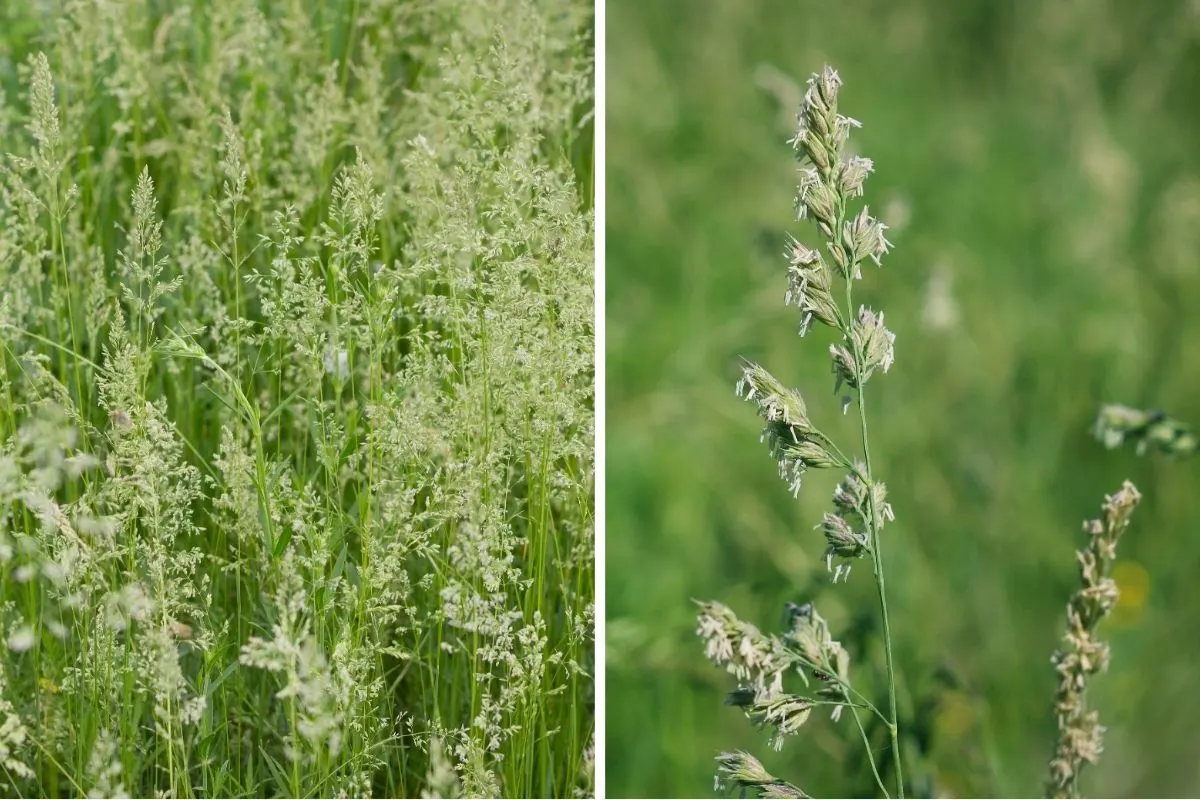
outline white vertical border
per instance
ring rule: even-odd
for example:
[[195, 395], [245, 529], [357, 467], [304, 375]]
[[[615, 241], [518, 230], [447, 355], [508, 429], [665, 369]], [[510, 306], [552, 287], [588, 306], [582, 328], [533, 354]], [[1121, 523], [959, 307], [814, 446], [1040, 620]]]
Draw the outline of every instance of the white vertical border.
[[606, 146], [606, 27], [605, 0], [595, 0], [595, 76], [594, 99], [595, 109], [594, 204], [595, 282], [594, 288], [595, 324], [595, 514], [595, 575], [596, 619], [594, 668], [595, 676], [594, 788], [597, 798], [606, 798], [605, 715], [606, 706], [605, 687], [605, 636], [606, 622], [605, 599], [605, 540], [606, 536], [605, 449], [606, 425], [605, 268], [606, 192], [605, 186]]

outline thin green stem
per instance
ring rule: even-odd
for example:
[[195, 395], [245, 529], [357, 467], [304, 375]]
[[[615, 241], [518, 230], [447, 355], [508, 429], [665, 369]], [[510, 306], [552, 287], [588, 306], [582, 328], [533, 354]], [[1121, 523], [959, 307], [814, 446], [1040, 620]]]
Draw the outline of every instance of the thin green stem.
[[855, 705], [850, 704], [851, 711], [854, 717], [856, 725], [860, 733], [872, 773], [878, 786], [883, 793], [885, 798], [890, 798], [890, 795], [879, 773], [874, 758], [869, 738], [858, 714], [858, 710]]
[[847, 682], [841, 680], [828, 664], [819, 664], [801, 655], [793, 654], [797, 663], [813, 671], [828, 674], [832, 680], [848, 699], [853, 694], [860, 702], [841, 703], [840, 701], [827, 703], [815, 702], [815, 704], [842, 704], [869, 710], [883, 722], [889, 725], [889, 718], [882, 713], [866, 696], [856, 690]]
[[[897, 783], [897, 796], [904, 799], [904, 785], [902, 761], [899, 744], [897, 701], [894, 658], [886, 594], [886, 589], [880, 538], [881, 520], [875, 497], [871, 462], [865, 393], [863, 389], [865, 378], [863, 371], [863, 353], [847, 329], [846, 338], [854, 350], [855, 382], [857, 387], [860, 428], [867, 486], [867, 495], [870, 513], [869, 525], [871, 538], [871, 554], [879, 599], [883, 630], [888, 688], [890, 718], [887, 723]], [[853, 271], [846, 280], [846, 297], [848, 318], [854, 319], [852, 292]]]
[[291, 789], [292, 797], [298, 798], [302, 797], [300, 785], [300, 737], [298, 729], [298, 713], [296, 696], [291, 696], [290, 701], [290, 717], [293, 752], [291, 756]]
[[[879, 511], [872, 491], [868, 491], [871, 520], [872, 556], [878, 592], [883, 629], [886, 666], [888, 677], [889, 705], [890, 720], [888, 728], [892, 743], [893, 759], [897, 777], [897, 793], [899, 798], [904, 798], [904, 788], [902, 759], [899, 747], [897, 697], [895, 685], [895, 667], [886, 594], [885, 577], [881, 550], [880, 523]], [[859, 396], [860, 423], [862, 432], [864, 456], [868, 477], [872, 475], [869, 451], [865, 404], [861, 390]]]

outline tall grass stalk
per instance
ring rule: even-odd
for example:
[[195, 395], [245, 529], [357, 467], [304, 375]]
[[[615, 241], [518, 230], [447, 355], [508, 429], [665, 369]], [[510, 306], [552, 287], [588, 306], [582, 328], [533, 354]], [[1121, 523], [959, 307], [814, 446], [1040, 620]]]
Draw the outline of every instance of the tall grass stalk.
[[[737, 393], [756, 405], [766, 424], [762, 435], [794, 495], [799, 493], [806, 470], [832, 468], [847, 471], [833, 498], [834, 512], [826, 513], [820, 526], [827, 542], [825, 557], [835, 583], [848, 578], [854, 560], [870, 556], [876, 586], [884, 643], [887, 696], [886, 713], [857, 693], [849, 682], [849, 654], [830, 636], [828, 627], [810, 603], [789, 609], [789, 631], [782, 637], [763, 635], [718, 603], [703, 604], [699, 626], [710, 659], [732, 672], [743, 685], [729, 697], [759, 726], [774, 728], [773, 745], [781, 747], [784, 737], [797, 731], [817, 706], [829, 707], [835, 720], [849, 707], [862, 739], [873, 775], [882, 793], [889, 794], [859, 712], [877, 714], [889, 733], [895, 795], [903, 798], [905, 790], [897, 708], [896, 679], [882, 549], [882, 528], [894, 518], [884, 484], [876, 479], [871, 463], [865, 384], [876, 371], [887, 372], [894, 359], [894, 335], [884, 327], [883, 313], [855, 306], [854, 285], [866, 260], [878, 264], [890, 247], [883, 223], [871, 216], [867, 207], [852, 209], [874, 164], [869, 159], [847, 153], [850, 131], [860, 123], [838, 113], [839, 75], [829, 66], [811, 78], [798, 118], [799, 128], [791, 142], [803, 167], [796, 201], [800, 218], [813, 220], [826, 252], [792, 239], [786, 301], [800, 310], [800, 335], [806, 335], [814, 321], [834, 330], [841, 340], [830, 346], [836, 392], [845, 389], [842, 411], [857, 401], [861, 458], [851, 458], [811, 421], [804, 397], [758, 365], [746, 363]], [[754, 767], [737, 754], [724, 754], [718, 781], [748, 788], [765, 786], [738, 778]], [[784, 691], [783, 676], [795, 670], [808, 687], [814, 680], [820, 690], [793, 695]], [[843, 282], [842, 304], [837, 303], [833, 288], [835, 276]]]

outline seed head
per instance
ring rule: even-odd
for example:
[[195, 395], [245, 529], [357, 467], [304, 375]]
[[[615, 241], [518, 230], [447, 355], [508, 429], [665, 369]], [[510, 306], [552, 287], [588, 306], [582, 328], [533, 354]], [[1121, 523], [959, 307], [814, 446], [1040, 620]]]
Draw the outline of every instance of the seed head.
[[[833, 562], [835, 558], [848, 562], [866, 555], [870, 552], [869, 537], [865, 532], [855, 531], [849, 522], [844, 518], [835, 514], [826, 513], [822, 523], [816, 527], [822, 528], [827, 544], [825, 555], [828, 570], [834, 570]], [[839, 563], [834, 572], [834, 582], [849, 575], [850, 563]]]
[[755, 363], [745, 362], [743, 374], [736, 387], [738, 395], [758, 405], [760, 415], [766, 421], [761, 438], [767, 443], [772, 456], [778, 463], [781, 477], [788, 482], [794, 495], [799, 492], [802, 476], [807, 469], [841, 466], [843, 462], [830, 449], [828, 440], [811, 425], [802, 396], [796, 391], [785, 387], [765, 369]]
[[778, 637], [764, 635], [756, 626], [741, 621], [731, 609], [720, 602], [701, 603], [697, 632], [705, 644], [706, 655], [716, 666], [724, 668], [746, 686], [752, 687], [756, 699], [773, 696], [781, 691], [783, 674], [790, 666], [791, 660]]
[[773, 727], [775, 731], [771, 739], [773, 749], [780, 750], [786, 736], [795, 734], [811, 716], [813, 704], [810, 699], [795, 694], [782, 694], [755, 703], [747, 709], [747, 714], [751, 722], [758, 728]]
[[813, 318], [832, 328], [841, 328], [841, 316], [831, 292], [829, 271], [823, 262], [818, 251], [810, 249], [794, 238], [791, 246], [788, 289], [784, 299], [787, 304], [797, 306], [802, 314], [800, 333], [805, 335]]
[[865, 206], [854, 219], [845, 223], [843, 237], [844, 241], [848, 242], [851, 250], [850, 260], [852, 264], [857, 265], [868, 258], [878, 265], [892, 245], [884, 236], [887, 226], [880, 221], [870, 216]]
[[[883, 313], [878, 314], [863, 306], [850, 329], [850, 341], [839, 345], [831, 345], [830, 350], [838, 389], [844, 384], [856, 389], [860, 389], [860, 382], [865, 383], [877, 368], [886, 373], [894, 361], [894, 347], [895, 335], [884, 326]], [[863, 363], [857, 364], [856, 353], [861, 357]]]
[[1047, 788], [1050, 797], [1078, 797], [1078, 775], [1086, 763], [1096, 763], [1102, 750], [1101, 740], [1103, 729], [1098, 722], [1098, 715], [1086, 707], [1087, 678], [1105, 670], [1109, 664], [1110, 652], [1108, 645], [1095, 637], [1096, 626], [1116, 603], [1118, 594], [1116, 583], [1107, 575], [1115, 559], [1115, 547], [1141, 497], [1135, 486], [1127, 481], [1120, 491], [1106, 498], [1102, 518], [1085, 523], [1084, 529], [1089, 538], [1088, 546], [1077, 553], [1082, 586], [1071, 598], [1067, 611], [1067, 625], [1060, 648], [1051, 659], [1060, 681], [1054, 705], [1059, 731], [1057, 746], [1049, 766], [1050, 777]]
[[744, 796], [747, 791], [760, 798], [807, 798], [808, 796], [796, 787], [772, 776], [756, 758], [742, 751], [722, 753], [716, 757], [718, 768], [714, 787], [717, 791], [737, 788]]
[[858, 197], [863, 195], [863, 185], [867, 177], [873, 170], [873, 161], [868, 158], [855, 156], [847, 159], [842, 165], [838, 178], [838, 187], [842, 195], [848, 197]]
[[822, 180], [820, 173], [817, 169], [802, 169], [796, 197], [797, 213], [798, 219], [813, 218], [823, 230], [832, 231], [836, 221], [838, 198], [836, 191]]

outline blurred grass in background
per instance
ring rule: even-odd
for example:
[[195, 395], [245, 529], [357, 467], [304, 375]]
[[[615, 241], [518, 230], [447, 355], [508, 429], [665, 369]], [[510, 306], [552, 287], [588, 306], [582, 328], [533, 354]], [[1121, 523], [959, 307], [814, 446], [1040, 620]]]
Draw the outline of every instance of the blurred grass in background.
[[695, 599], [719, 599], [767, 631], [779, 628], [784, 602], [814, 599], [855, 660], [856, 685], [882, 670], [873, 587], [866, 571], [831, 591], [816, 525], [837, 475], [815, 473], [794, 501], [758, 439], [759, 419], [733, 392], [739, 356], [751, 357], [806, 393], [817, 424], [840, 431], [824, 330], [800, 341], [796, 311], [783, 306], [785, 233], [808, 234], [791, 213], [796, 171], [787, 140], [806, 77], [828, 61], [842, 73], [841, 111], [866, 123], [854, 141], [877, 165], [865, 199], [889, 221], [895, 251], [857, 290], [862, 303], [883, 308], [897, 337], [895, 369], [871, 384], [873, 455], [898, 517], [888, 531], [889, 594], [903, 690], [901, 711], [918, 790], [962, 796], [1030, 796], [1040, 793], [1054, 736], [1052, 655], [1077, 573], [1072, 552], [1084, 540], [1079, 526], [1128, 475], [1147, 496], [1121, 549], [1122, 606], [1102, 634], [1113, 644], [1112, 669], [1095, 683], [1092, 700], [1108, 730], [1102, 763], [1084, 776], [1083, 791], [1100, 796], [1189, 796], [1200, 792], [1199, 674], [1200, 583], [1196, 464], [1105, 451], [1088, 433], [1101, 401], [1156, 407], [1200, 423], [1200, 350], [1187, 345], [1200, 331], [1191, 307], [1200, 294], [1200, 5], [1187, 2], [838, 2], [641, 3], [613, 0], [608, 5], [607, 785], [610, 796], [708, 795], [717, 751], [744, 747], [763, 758], [767, 769], [817, 795], [863, 795], [874, 789], [850, 722], [817, 721], [776, 755], [737, 710], [721, 706], [733, 679], [708, 665], [694, 633]]

